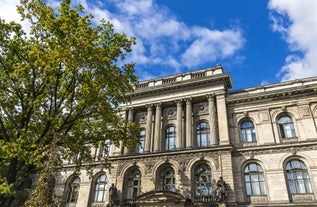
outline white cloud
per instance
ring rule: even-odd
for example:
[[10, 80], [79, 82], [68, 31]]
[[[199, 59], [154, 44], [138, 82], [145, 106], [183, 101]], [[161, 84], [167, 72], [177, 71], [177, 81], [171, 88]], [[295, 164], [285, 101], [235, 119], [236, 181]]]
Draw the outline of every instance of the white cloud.
[[20, 22], [20, 16], [17, 12], [16, 10], [16, 6], [19, 4], [19, 0], [0, 0], [0, 18], [6, 20], [6, 22], [14, 21], [16, 22]]
[[215, 30], [210, 30], [206, 28], [197, 27], [192, 30], [193, 32], [194, 39], [191, 45], [185, 51], [182, 56], [182, 61], [185, 66], [190, 67], [196, 66], [203, 62], [213, 62], [217, 60], [226, 58], [232, 56], [237, 50], [241, 49], [244, 43], [244, 40], [239, 30], [227, 30], [223, 31]]
[[20, 1], [21, 0], [0, 0], [0, 19], [3, 19], [8, 23], [12, 21], [21, 24], [23, 29], [27, 34], [30, 33], [30, 23], [26, 21], [21, 21], [21, 17], [19, 13], [17, 11], [17, 5], [19, 5]]
[[302, 78], [317, 75], [317, 61], [316, 57], [317, 51], [317, 1], [313, 0], [270, 0], [268, 7], [271, 11], [271, 15], [270, 16], [273, 22], [273, 30], [281, 33], [283, 38], [287, 42], [292, 53], [285, 58], [285, 64], [281, 69], [278, 74], [282, 81]]
[[[190, 69], [221, 61], [227, 58], [231, 58], [237, 51], [243, 47], [244, 41], [242, 34], [238, 29], [214, 30], [203, 27], [188, 26], [177, 18], [167, 7], [157, 4], [155, 0], [109, 0], [105, 1], [99, 0], [75, 0], [72, 4], [82, 4], [85, 8], [85, 12], [93, 14], [95, 18], [94, 23], [96, 23], [103, 18], [113, 23], [117, 31], [126, 33], [129, 36], [133, 36], [137, 38], [137, 45], [133, 47], [132, 53], [129, 57], [129, 60], [137, 63], [137, 67], [147, 67], [150, 72], [154, 68], [162, 68], [157, 75], [163, 75], [180, 72], [180, 70], [185, 68]], [[14, 4], [12, 0], [0, 0], [5, 1], [0, 8], [5, 8], [9, 5], [14, 5], [20, 0], [15, 0]], [[48, 4], [56, 8], [58, 0], [47, 0]]]

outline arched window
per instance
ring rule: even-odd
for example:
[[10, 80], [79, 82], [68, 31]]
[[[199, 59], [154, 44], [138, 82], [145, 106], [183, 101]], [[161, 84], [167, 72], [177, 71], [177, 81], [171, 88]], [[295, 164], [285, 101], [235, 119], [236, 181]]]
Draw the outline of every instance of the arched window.
[[198, 124], [196, 128], [196, 135], [197, 143], [197, 147], [206, 147], [211, 145], [210, 128], [208, 123], [206, 122], [202, 122]]
[[170, 126], [166, 129], [165, 140], [165, 150], [167, 151], [174, 150], [176, 147], [176, 130], [175, 126]]
[[139, 170], [137, 169], [133, 169], [127, 176], [127, 199], [132, 199], [140, 195], [141, 179], [141, 174]]
[[80, 178], [76, 176], [77, 177], [73, 177], [70, 181], [67, 186], [66, 195], [66, 203], [76, 203], [78, 198], [79, 191], [80, 185]]
[[242, 138], [242, 142], [256, 142], [256, 137], [255, 130], [253, 122], [249, 120], [246, 120], [242, 122], [240, 126], [241, 136]]
[[262, 168], [259, 164], [255, 163], [251, 163], [247, 165], [244, 170], [244, 174], [246, 190], [246, 194], [249, 196], [256, 195], [266, 195], [265, 181], [264, 177], [264, 173]]
[[105, 200], [107, 185], [107, 178], [105, 174], [101, 174], [96, 180], [94, 184], [93, 203], [94, 202], [104, 202]]
[[160, 174], [160, 190], [163, 190], [175, 192], [175, 174], [173, 168], [169, 166], [163, 169]]
[[195, 168], [194, 174], [195, 178], [195, 195], [198, 196], [211, 196], [212, 194], [212, 183], [211, 168], [206, 164], [201, 164]]
[[141, 128], [143, 129], [140, 129], [139, 143], [136, 144], [135, 152], [138, 153], [143, 153], [144, 151], [145, 134], [145, 131], [146, 133], [145, 129]]
[[281, 138], [291, 138], [296, 137], [296, 135], [294, 125], [292, 118], [288, 115], [282, 115], [278, 120], [278, 124]]
[[285, 168], [287, 179], [289, 190], [291, 194], [305, 194], [312, 193], [312, 189], [307, 169], [306, 165], [300, 160], [296, 159], [288, 162], [287, 163]]

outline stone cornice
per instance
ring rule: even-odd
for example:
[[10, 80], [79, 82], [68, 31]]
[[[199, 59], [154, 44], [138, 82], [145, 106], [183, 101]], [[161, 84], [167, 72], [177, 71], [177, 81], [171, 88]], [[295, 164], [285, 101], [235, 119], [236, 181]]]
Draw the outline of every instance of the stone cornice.
[[284, 153], [290, 153], [295, 154], [300, 151], [315, 150], [317, 150], [317, 140], [313, 140], [315, 141], [310, 141], [293, 143], [273, 144], [268, 145], [256, 146], [240, 148], [236, 148], [233, 152], [233, 156], [240, 154], [247, 156], [253, 157], [255, 155], [265, 154]]
[[[181, 89], [183, 90], [187, 88], [191, 88], [196, 86], [209, 85], [223, 84], [225, 89], [226, 90], [232, 87], [232, 81], [229, 73], [221, 73], [219, 74], [215, 74], [196, 76], [190, 75], [189, 74], [190, 78], [186, 79], [185, 78], [169, 77], [147, 81], [142, 82], [138, 84], [134, 92], [127, 95], [131, 97], [146, 95], [147, 94], [148, 94], [164, 92], [170, 92], [174, 90], [178, 90]], [[205, 72], [199, 72], [208, 74], [206, 70]], [[154, 83], [159, 82], [159, 85]], [[152, 83], [153, 82], [152, 86], [150, 83]], [[166, 81], [169, 80], [171, 81]]]
[[311, 85], [307, 85], [295, 86], [297, 87], [292, 86], [280, 89], [272, 90], [266, 90], [265, 87], [261, 87], [255, 88], [252, 90], [239, 91], [229, 92], [227, 97], [226, 99], [228, 104], [232, 104], [249, 102], [270, 100], [275, 99], [289, 98], [291, 97], [298, 96], [317, 95], [317, 84], [313, 84]]
[[108, 158], [109, 161], [131, 160], [139, 159], [152, 158], [165, 157], [190, 154], [209, 153], [224, 154], [232, 152], [233, 148], [231, 145], [224, 145], [222, 146], [218, 146], [206, 148], [194, 149], [179, 150], [163, 152], [151, 153], [137, 154], [133, 154], [117, 156], [113, 156]]

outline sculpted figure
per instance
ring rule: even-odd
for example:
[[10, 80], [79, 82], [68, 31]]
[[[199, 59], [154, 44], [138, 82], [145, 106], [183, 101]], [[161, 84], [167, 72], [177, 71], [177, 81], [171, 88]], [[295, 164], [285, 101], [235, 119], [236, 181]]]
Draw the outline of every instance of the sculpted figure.
[[116, 186], [115, 186], [113, 183], [109, 189], [110, 201], [111, 206], [114, 204], [116, 204], [118, 200], [118, 194]]
[[216, 184], [216, 188], [214, 193], [214, 197], [217, 202], [224, 202], [228, 195], [228, 186], [225, 181], [224, 182], [222, 175], [217, 182]]

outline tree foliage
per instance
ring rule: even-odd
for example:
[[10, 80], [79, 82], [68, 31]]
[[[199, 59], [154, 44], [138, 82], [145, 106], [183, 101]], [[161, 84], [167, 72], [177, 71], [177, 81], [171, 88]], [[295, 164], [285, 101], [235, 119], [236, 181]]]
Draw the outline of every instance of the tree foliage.
[[125, 94], [132, 91], [137, 78], [134, 73], [134, 64], [126, 62], [126, 56], [135, 42], [134, 38], [129, 38], [124, 34], [116, 33], [112, 24], [103, 19], [97, 26], [92, 23], [93, 15], [83, 15], [84, 8], [80, 5], [73, 9], [70, 0], [62, 0], [59, 9], [55, 10], [40, 0], [23, 0], [18, 8], [19, 13], [24, 21], [29, 21], [31, 25], [31, 34], [25, 34], [20, 24], [12, 22], [8, 23], [0, 19], [0, 163], [0, 205], [20, 205], [16, 195], [24, 202], [22, 198], [27, 188], [31, 187], [30, 176], [42, 171], [52, 145], [54, 137], [59, 137], [57, 144], [59, 153], [63, 159], [69, 159], [75, 155], [81, 154], [77, 164], [93, 162], [91, 147], [104, 140], [110, 140], [115, 144], [121, 142], [130, 143], [135, 132], [135, 126], [127, 124], [118, 116], [118, 108], [120, 103], [128, 101]]

